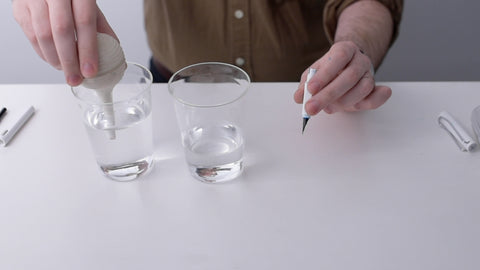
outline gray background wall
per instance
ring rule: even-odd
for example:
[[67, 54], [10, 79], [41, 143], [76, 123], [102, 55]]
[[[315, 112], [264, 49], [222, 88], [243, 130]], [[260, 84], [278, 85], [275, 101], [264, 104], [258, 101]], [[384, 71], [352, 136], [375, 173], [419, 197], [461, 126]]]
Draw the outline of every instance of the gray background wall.
[[400, 32], [400, 36], [390, 51], [377, 75], [377, 80], [414, 81], [456, 81], [460, 80], [475, 81], [480, 81], [480, 1], [470, 0], [405, 0], [405, 7]]
[[[377, 74], [377, 81], [440, 81], [463, 80], [476, 81], [480, 80], [480, 37], [478, 27], [480, 27], [480, 1], [466, 0], [449, 1], [445, 0], [405, 0], [405, 8], [399, 37], [390, 51]], [[64, 83], [63, 74], [55, 70], [41, 60], [35, 53], [20, 28], [13, 19], [11, 1], [0, 1], [0, 32], [3, 36], [0, 46], [0, 58], [3, 63], [0, 67], [0, 83]], [[98, 3], [121, 40], [127, 59], [146, 65], [148, 64], [149, 52], [143, 27], [142, 0], [99, 0]]]

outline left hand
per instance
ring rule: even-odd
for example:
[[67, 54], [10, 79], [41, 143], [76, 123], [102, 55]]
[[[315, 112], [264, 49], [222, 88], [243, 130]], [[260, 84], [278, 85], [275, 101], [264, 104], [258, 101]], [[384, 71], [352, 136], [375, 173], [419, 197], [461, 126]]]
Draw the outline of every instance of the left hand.
[[[375, 86], [375, 81], [371, 61], [369, 57], [363, 53], [357, 45], [350, 41], [341, 41], [334, 44], [326, 54], [310, 66], [318, 70], [308, 83], [308, 90], [312, 93], [312, 98], [306, 103], [305, 108], [307, 113], [312, 116], [317, 114], [322, 110], [329, 114], [344, 111], [354, 111], [369, 110], [378, 108], [388, 100], [392, 93], [391, 88], [384, 86]], [[303, 99], [304, 84], [308, 73], [308, 68], [302, 75], [298, 90], [294, 93], [294, 98], [297, 103], [302, 103]]]

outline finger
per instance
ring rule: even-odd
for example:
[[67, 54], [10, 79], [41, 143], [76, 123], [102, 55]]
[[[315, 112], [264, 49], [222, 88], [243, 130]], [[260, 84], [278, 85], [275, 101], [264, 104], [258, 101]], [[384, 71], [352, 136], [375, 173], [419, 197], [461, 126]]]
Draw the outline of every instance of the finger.
[[38, 45], [38, 49], [45, 60], [47, 62], [54, 67], [61, 70], [61, 64], [57, 52], [52, 33], [49, 17], [49, 12], [47, 4], [43, 1], [33, 1], [31, 6], [32, 24], [33, 31], [36, 37], [35, 38]]
[[79, 64], [82, 75], [87, 78], [94, 77], [98, 70], [98, 57], [97, 34], [97, 7], [95, 1], [87, 0], [82, 0], [80, 1], [72, 1], [72, 7], [77, 38], [77, 44]]
[[356, 104], [351, 108], [350, 108], [346, 110], [350, 111], [371, 110], [376, 109], [382, 105], [391, 97], [392, 93], [392, 89], [386, 86], [376, 86], [372, 92], [365, 98]]
[[17, 2], [13, 2], [13, 6], [14, 14], [15, 19], [22, 29], [25, 35], [38, 55], [45, 61], [46, 61], [46, 59], [43, 54], [41, 50], [33, 28], [30, 9], [24, 6], [16, 6]]
[[301, 87], [299, 87], [294, 94], [294, 101], [299, 104], [302, 104], [303, 102], [303, 90], [304, 92], [303, 86], [301, 90], [300, 88]]
[[[327, 53], [310, 66], [318, 71], [309, 81], [308, 88], [312, 95], [316, 94], [332, 81], [348, 64], [352, 59], [357, 49], [356, 45], [350, 42], [341, 42], [333, 45]], [[298, 103], [303, 103], [303, 97], [304, 85], [308, 73], [308, 69], [303, 72], [299, 86], [294, 95], [294, 100]]]
[[[358, 51], [356, 55], [343, 71], [331, 82], [311, 98], [306, 105], [306, 112], [312, 115], [316, 114], [327, 106], [336, 102], [359, 82], [364, 75], [369, 71], [369, 60], [362, 54]], [[316, 90], [310, 90], [313, 92]]]
[[375, 83], [374, 79], [368, 71], [354, 87], [347, 92], [341, 97], [337, 101], [334, 105], [341, 108], [345, 108], [350, 107], [356, 104], [365, 98], [373, 91], [375, 87]]
[[75, 32], [72, 11], [71, 1], [52, 1], [50, 4], [50, 19], [52, 27], [53, 37], [57, 50], [58, 55], [68, 84], [74, 86], [78, 85], [82, 82], [83, 78], [80, 71], [75, 36]]
[[352, 43], [348, 42], [344, 42], [340, 43], [335, 43], [326, 54], [312, 65], [312, 67], [317, 69], [317, 73], [313, 76], [309, 82], [309, 91], [314, 95], [316, 94], [333, 81], [347, 66], [353, 59], [358, 48]]

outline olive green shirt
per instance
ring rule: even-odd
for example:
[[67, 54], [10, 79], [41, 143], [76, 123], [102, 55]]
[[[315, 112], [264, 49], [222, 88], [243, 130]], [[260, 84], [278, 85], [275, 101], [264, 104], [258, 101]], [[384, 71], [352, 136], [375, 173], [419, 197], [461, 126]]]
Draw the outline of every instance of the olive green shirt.
[[[303, 71], [328, 51], [333, 39], [339, 15], [347, 6], [358, 0], [144, 0], [145, 26], [149, 43], [154, 59], [173, 72], [188, 65], [200, 62], [215, 61], [230, 63], [239, 66], [251, 76], [252, 81], [298, 81]], [[385, 5], [391, 12], [394, 23], [394, 34], [392, 42], [397, 35], [403, 6], [403, 0], [377, 0]]]

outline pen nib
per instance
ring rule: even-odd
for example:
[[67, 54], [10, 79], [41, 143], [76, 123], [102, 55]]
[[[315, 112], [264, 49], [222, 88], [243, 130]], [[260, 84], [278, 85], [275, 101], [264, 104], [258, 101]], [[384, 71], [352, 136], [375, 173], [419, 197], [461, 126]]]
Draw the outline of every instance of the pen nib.
[[302, 133], [303, 135], [306, 126], [309, 119], [310, 118], [305, 118], [307, 117], [303, 118], [303, 122]]

